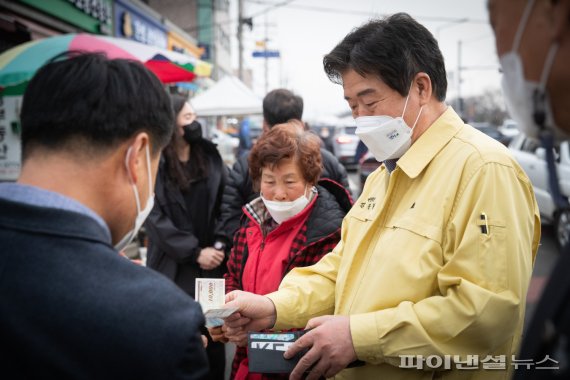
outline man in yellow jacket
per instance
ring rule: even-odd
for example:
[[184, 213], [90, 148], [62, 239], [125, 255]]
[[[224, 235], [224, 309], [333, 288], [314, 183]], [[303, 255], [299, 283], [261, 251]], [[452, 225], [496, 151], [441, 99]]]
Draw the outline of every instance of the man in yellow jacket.
[[[284, 355], [289, 358], [303, 349], [309, 349], [291, 374], [291, 379], [299, 379], [309, 369], [308, 380], [324, 376], [345, 379], [506, 379], [512, 371], [523, 327], [526, 295], [540, 236], [540, 220], [531, 182], [504, 146], [466, 124], [444, 101], [447, 87], [444, 61], [436, 41], [428, 30], [406, 14], [396, 14], [384, 19], [371, 21], [350, 33], [324, 59], [325, 70], [330, 79], [341, 84], [357, 125], [357, 133], [382, 165], [368, 179], [360, 197], [344, 219], [341, 240], [333, 251], [311, 267], [297, 268], [285, 277], [278, 291], [265, 297], [239, 292], [227, 295], [228, 306], [239, 307], [239, 312], [226, 321], [227, 335], [235, 342], [242, 343], [246, 331], [268, 328], [281, 329], [304, 326], [313, 329], [296, 342]], [[346, 367], [357, 360], [364, 365]]]

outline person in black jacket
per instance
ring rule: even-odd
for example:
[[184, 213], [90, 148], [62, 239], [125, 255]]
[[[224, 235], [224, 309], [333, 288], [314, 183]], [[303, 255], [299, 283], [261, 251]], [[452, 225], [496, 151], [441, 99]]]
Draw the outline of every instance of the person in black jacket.
[[[488, 5], [491, 23], [495, 34], [497, 51], [503, 71], [503, 88], [509, 112], [526, 135], [540, 140], [545, 149], [551, 195], [561, 212], [569, 212], [568, 194], [561, 194], [553, 151], [553, 147], [562, 140], [570, 138], [570, 78], [567, 59], [570, 55], [570, 0], [535, 1], [489, 0]], [[532, 361], [530, 367], [520, 364], [513, 379], [570, 379], [570, 244], [561, 247], [561, 252], [543, 292], [523, 339], [518, 359]], [[550, 370], [539, 367], [556, 368]]]
[[173, 120], [170, 101], [159, 80], [140, 63], [121, 59], [108, 60], [103, 54], [70, 52], [54, 58], [38, 71], [26, 88], [21, 113], [23, 164], [17, 183], [0, 183], [0, 332], [2, 373], [23, 379], [204, 379], [209, 366], [199, 331], [205, 321], [200, 306], [166, 278], [119, 255], [119, 251], [131, 241], [152, 207], [154, 183], [161, 151], [171, 137]]
[[[258, 194], [253, 191], [253, 185], [249, 174], [248, 153], [238, 157], [229, 174], [227, 184], [223, 195], [221, 216], [216, 229], [218, 235], [223, 238], [226, 246], [231, 246], [235, 234], [239, 227], [242, 214], [242, 207], [256, 198]], [[263, 99], [263, 131], [267, 131], [277, 124], [285, 123], [291, 120], [297, 120], [301, 121], [303, 112], [303, 98], [286, 89], [277, 89], [270, 91]], [[333, 180], [341, 185], [351, 194], [346, 170], [334, 155], [325, 149], [320, 149], [323, 163], [323, 171], [321, 177]]]
[[[175, 128], [170, 141], [164, 151], [158, 172], [155, 190], [155, 204], [145, 224], [149, 239], [147, 258], [147, 266], [167, 276], [191, 297], [195, 295], [195, 278], [222, 278], [225, 272], [226, 252], [214, 235], [214, 227], [219, 214], [222, 195], [225, 184], [226, 167], [214, 143], [203, 138], [202, 126], [197, 120], [193, 109], [186, 99], [178, 95], [172, 95], [173, 110], [176, 116]], [[210, 366], [210, 379], [223, 379], [225, 362], [224, 344], [210, 340], [207, 349]], [[204, 335], [208, 335], [204, 329]]]

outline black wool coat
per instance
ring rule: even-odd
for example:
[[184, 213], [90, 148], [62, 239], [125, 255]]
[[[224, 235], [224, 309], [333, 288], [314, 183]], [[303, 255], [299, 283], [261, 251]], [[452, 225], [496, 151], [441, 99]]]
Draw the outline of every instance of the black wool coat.
[[188, 294], [194, 298], [195, 284], [195, 278], [207, 277], [212, 278], [221, 278], [225, 272], [225, 261], [218, 267], [212, 270], [202, 270], [197, 261], [201, 249], [212, 245], [217, 238], [214, 232], [219, 216], [222, 196], [228, 169], [224, 163], [215, 145], [207, 140], [203, 139], [198, 142], [206, 155], [209, 171], [207, 179], [207, 185], [210, 196], [210, 203], [204, 204], [212, 224], [212, 234], [209, 241], [199, 241], [194, 234], [190, 216], [193, 211], [187, 209], [183, 192], [169, 178], [164, 157], [161, 161], [155, 187], [155, 205], [144, 225], [149, 238], [149, 245], [147, 255], [147, 266], [163, 274], [179, 285]]

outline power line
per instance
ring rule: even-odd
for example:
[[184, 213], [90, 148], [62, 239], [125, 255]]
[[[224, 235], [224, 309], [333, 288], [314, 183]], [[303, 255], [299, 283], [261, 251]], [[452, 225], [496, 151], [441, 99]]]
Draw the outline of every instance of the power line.
[[[336, 9], [324, 7], [295, 4], [291, 4], [294, 0], [286, 0], [277, 3], [263, 0], [246, 0], [247, 2], [262, 5], [269, 5], [268, 7], [247, 17], [244, 17], [242, 20], [249, 20], [278, 8], [286, 6], [290, 8], [318, 12], [322, 12], [340, 14], [348, 14], [372, 17], [373, 16], [379, 17], [388, 16], [387, 14], [372, 13], [368, 11], [362, 11], [347, 9]], [[488, 20], [480, 19], [474, 19], [462, 17], [460, 18], [436, 16], [414, 16], [415, 19], [430, 22], [441, 22], [453, 24], [462, 23], [488, 24]], [[182, 29], [187, 32], [191, 32], [223, 25], [236, 23], [241, 20], [236, 19], [221, 22], [205, 24], [183, 28]]]
[[[361, 11], [350, 9], [336, 9], [325, 7], [295, 4], [288, 6], [289, 8], [320, 12], [357, 15], [368, 16], [388, 16], [388, 14], [371, 13], [370, 11]], [[441, 22], [456, 23], [461, 22], [476, 23], [487, 24], [488, 20], [479, 19], [461, 18], [434, 16], [414, 16], [414, 19], [435, 22]], [[259, 4], [272, 4], [271, 2], [260, 0], [246, 0], [247, 2]]]
[[466, 43], [470, 43], [475, 42], [486, 39], [493, 38], [494, 36], [492, 33], [488, 32], [485, 33], [480, 35], [469, 39], [464, 39], [463, 42]]
[[[247, 17], [243, 17], [241, 21], [244, 22], [244, 20], [250, 20], [248, 24], [251, 23], [251, 19], [269, 12], [270, 11], [277, 8], [289, 5], [295, 0], [286, 0], [279, 3], [273, 3], [268, 7], [262, 10]], [[200, 30], [219, 26], [223, 25], [236, 23], [240, 21], [238, 18], [233, 20], [229, 20], [222, 22], [205, 24], [183, 28], [183, 30], [187, 32], [191, 32]]]
[[272, 10], [280, 7], [287, 6], [296, 0], [286, 0], [279, 3], [272, 4], [272, 5], [260, 11], [249, 16], [248, 18], [252, 18], [267, 13]]

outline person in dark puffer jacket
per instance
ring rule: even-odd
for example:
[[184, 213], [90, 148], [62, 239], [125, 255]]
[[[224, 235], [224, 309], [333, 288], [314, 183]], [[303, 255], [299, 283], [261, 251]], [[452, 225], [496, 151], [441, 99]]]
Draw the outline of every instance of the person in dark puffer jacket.
[[[276, 126], [270, 131], [263, 135], [250, 154], [250, 170], [255, 189], [259, 190], [258, 197], [243, 207], [244, 217], [234, 240], [234, 245], [228, 261], [228, 273], [224, 276], [226, 280], [226, 292], [244, 290], [260, 294], [265, 294], [276, 291], [282, 279], [292, 268], [312, 265], [334, 248], [340, 239], [340, 230], [343, 218], [352, 205], [351, 197], [344, 188], [332, 180], [324, 179], [317, 181], [322, 170], [318, 137], [302, 130], [297, 123], [292, 122]], [[249, 373], [246, 349], [238, 346], [232, 368], [232, 379], [286, 378], [285, 375], [262, 375]], [[212, 335], [223, 340], [220, 328], [210, 330]], [[287, 203], [292, 207], [285, 212]]]

